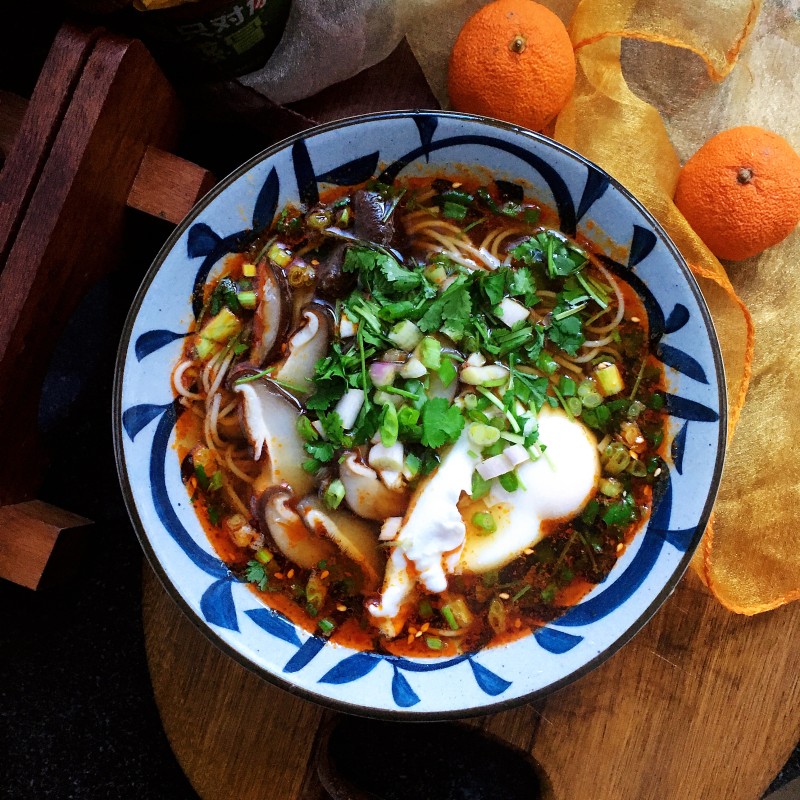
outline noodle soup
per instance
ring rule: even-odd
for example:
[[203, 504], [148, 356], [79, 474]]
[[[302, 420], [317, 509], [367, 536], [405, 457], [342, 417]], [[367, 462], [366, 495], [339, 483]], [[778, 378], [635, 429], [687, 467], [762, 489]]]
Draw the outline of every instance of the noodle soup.
[[601, 256], [553, 228], [551, 216], [515, 184], [497, 180], [486, 186], [450, 180], [413, 179], [390, 186], [374, 184], [307, 209], [286, 208], [248, 253], [228, 256], [221, 273], [204, 288], [203, 311], [172, 378], [184, 410], [177, 427], [183, 477], [196, 511], [221, 558], [270, 605], [310, 631], [356, 648], [422, 656], [467, 652], [524, 634], [556, 618], [605, 577], [649, 514], [662, 466], [664, 372], [648, 351], [647, 315], [632, 288], [607, 268]]

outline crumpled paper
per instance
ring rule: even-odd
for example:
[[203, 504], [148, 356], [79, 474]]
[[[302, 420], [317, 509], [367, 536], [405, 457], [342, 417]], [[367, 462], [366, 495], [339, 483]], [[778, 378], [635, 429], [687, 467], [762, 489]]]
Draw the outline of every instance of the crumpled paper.
[[404, 35], [406, 16], [400, 11], [404, 4], [392, 0], [327, 0], [323, 3], [313, 0], [293, 0], [283, 37], [263, 68], [239, 78], [239, 82], [257, 91], [275, 103], [285, 104], [308, 97], [337, 82], [344, 80], [384, 59], [393, 51]]

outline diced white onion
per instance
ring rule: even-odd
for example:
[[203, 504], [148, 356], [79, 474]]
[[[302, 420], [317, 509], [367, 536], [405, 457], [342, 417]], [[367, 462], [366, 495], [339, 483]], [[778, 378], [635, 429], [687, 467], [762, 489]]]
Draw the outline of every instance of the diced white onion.
[[481, 386], [496, 385], [503, 382], [508, 376], [508, 369], [501, 365], [492, 364], [479, 367], [469, 366], [462, 370], [460, 376], [460, 380], [464, 383]]
[[512, 468], [530, 459], [529, 453], [523, 445], [519, 444], [514, 444], [504, 450], [501, 455], [505, 457], [512, 466]]
[[397, 365], [389, 362], [378, 361], [372, 363], [369, 367], [369, 375], [372, 382], [376, 387], [383, 387], [392, 385], [397, 373]]
[[341, 338], [348, 338], [354, 336], [358, 329], [358, 323], [348, 318], [346, 314], [342, 313], [339, 325], [339, 334]]
[[490, 480], [511, 471], [514, 467], [510, 463], [503, 453], [489, 458], [477, 465], [476, 469], [481, 477], [485, 480]]
[[423, 376], [427, 373], [427, 369], [421, 361], [416, 356], [412, 356], [400, 369], [400, 376], [406, 379], [415, 379]]
[[525, 306], [514, 300], [506, 296], [499, 305], [497, 315], [502, 322], [510, 328], [516, 323], [528, 318], [530, 312]]
[[319, 435], [323, 440], [327, 440], [327, 436], [323, 425], [319, 420], [311, 421], [311, 426], [316, 430]]
[[370, 450], [368, 458], [368, 462], [371, 467], [377, 471], [387, 470], [401, 472], [404, 465], [404, 449], [402, 443], [396, 442], [392, 445], [387, 447], [380, 443], [373, 445]]
[[364, 402], [365, 395], [363, 389], [353, 388], [349, 388], [337, 404], [335, 411], [341, 419], [344, 430], [352, 429], [355, 424]]
[[470, 366], [482, 367], [486, 362], [485, 357], [479, 352], [471, 353], [465, 362]]

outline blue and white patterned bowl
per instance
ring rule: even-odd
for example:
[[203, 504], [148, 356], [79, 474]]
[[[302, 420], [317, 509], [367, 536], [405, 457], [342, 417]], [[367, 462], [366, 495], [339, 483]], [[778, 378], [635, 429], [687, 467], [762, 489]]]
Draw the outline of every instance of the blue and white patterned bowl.
[[[667, 598], [682, 575], [707, 523], [722, 469], [726, 429], [726, 400], [722, 362], [711, 319], [694, 279], [672, 242], [642, 205], [598, 167], [550, 139], [510, 125], [462, 114], [423, 111], [386, 113], [349, 119], [319, 127], [265, 150], [219, 184], [175, 230], [148, 271], [128, 317], [118, 359], [114, 404], [114, 435], [119, 474], [131, 518], [149, 560], [170, 593], [211, 640], [238, 661], [274, 683], [325, 705], [360, 714], [428, 719], [467, 716], [518, 704], [562, 687], [601, 663], [633, 636]], [[642, 297], [649, 319], [651, 347], [667, 368], [670, 454], [663, 494], [649, 521], [604, 581], [560, 619], [516, 642], [453, 658], [408, 659], [351, 650], [307, 633], [261, 603], [215, 554], [188, 501], [173, 443], [176, 408], [169, 379], [194, 313], [190, 295], [224, 254], [243, 249], [287, 202], [314, 204], [324, 185], [353, 186], [375, 176], [390, 184], [397, 176], [422, 172], [451, 174], [465, 167], [528, 184], [536, 197], [556, 210], [564, 233], [609, 237], [618, 259], [615, 266]]]

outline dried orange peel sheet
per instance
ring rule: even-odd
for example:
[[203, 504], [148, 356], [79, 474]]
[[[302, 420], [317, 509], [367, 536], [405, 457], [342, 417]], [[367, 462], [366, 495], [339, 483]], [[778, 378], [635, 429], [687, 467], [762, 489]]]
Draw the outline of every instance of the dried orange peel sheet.
[[[723, 351], [729, 399], [729, 445], [726, 466], [714, 516], [692, 564], [714, 594], [728, 609], [749, 615], [768, 610], [800, 597], [800, 494], [795, 444], [799, 439], [800, 339], [794, 319], [800, 303], [800, 238], [797, 231], [782, 244], [756, 258], [729, 267], [735, 288], [722, 265], [698, 239], [672, 202], [680, 164], [675, 142], [684, 147], [683, 160], [714, 132], [740, 124], [755, 124], [778, 131], [797, 147], [800, 130], [780, 106], [796, 107], [791, 91], [800, 35], [800, 22], [780, 13], [786, 3], [766, 3], [761, 16], [756, 0], [716, 0], [688, 3], [684, 0], [582, 0], [569, 24], [578, 64], [578, 79], [573, 97], [556, 122], [554, 137], [598, 163], [643, 201], [670, 234], [691, 267], [710, 308]], [[771, 68], [769, 91], [759, 91], [759, 71]], [[641, 97], [649, 93], [668, 109], [665, 115]]]

